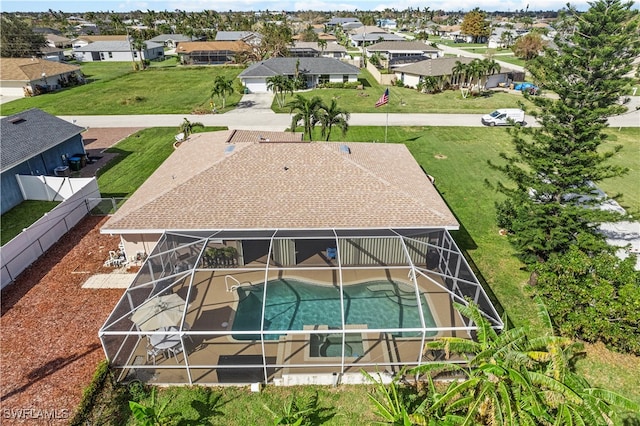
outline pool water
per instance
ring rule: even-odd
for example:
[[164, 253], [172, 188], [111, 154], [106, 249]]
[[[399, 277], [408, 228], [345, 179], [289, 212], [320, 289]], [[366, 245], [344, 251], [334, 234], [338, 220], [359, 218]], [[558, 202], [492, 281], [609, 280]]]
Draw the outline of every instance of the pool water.
[[[280, 279], [267, 282], [267, 301], [265, 307], [265, 330], [303, 330], [304, 325], [326, 325], [330, 328], [341, 328], [340, 297], [339, 289], [332, 286], [317, 285], [289, 279]], [[345, 324], [367, 324], [369, 329], [400, 328], [421, 328], [420, 317], [413, 285], [385, 280], [367, 282], [344, 287]], [[239, 301], [232, 327], [233, 331], [261, 330], [261, 313], [263, 301], [264, 285], [237, 288]], [[422, 303], [422, 310], [427, 327], [435, 327], [435, 322], [424, 297]], [[233, 335], [236, 340], [258, 340], [260, 335]], [[393, 333], [397, 337], [418, 337], [421, 333]], [[277, 340], [280, 334], [265, 335], [265, 340]], [[427, 335], [436, 335], [435, 331]]]
[[[309, 345], [309, 357], [342, 357], [342, 334], [311, 334]], [[357, 358], [364, 355], [364, 348], [361, 334], [346, 334], [344, 345], [345, 357], [352, 357]]]

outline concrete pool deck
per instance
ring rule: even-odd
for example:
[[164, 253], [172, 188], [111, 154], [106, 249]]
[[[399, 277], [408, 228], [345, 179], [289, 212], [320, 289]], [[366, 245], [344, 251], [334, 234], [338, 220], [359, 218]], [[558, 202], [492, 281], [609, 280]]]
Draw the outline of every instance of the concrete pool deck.
[[[237, 281], [246, 285], [262, 283], [265, 277], [264, 271], [199, 271], [195, 273], [186, 319], [194, 335], [184, 338], [192, 382], [204, 384], [233, 383], [250, 380], [264, 381], [264, 372], [261, 361], [263, 346], [262, 341], [242, 341], [232, 338], [232, 328], [238, 301], [238, 291], [228, 291], [228, 285]], [[324, 375], [324, 379], [341, 368], [341, 357], [311, 357], [311, 335], [327, 330], [326, 324], [307, 324], [303, 330], [280, 336], [278, 340], [264, 340], [264, 353], [269, 363], [279, 367], [269, 367], [267, 373], [270, 381], [292, 384], [310, 375]], [[345, 373], [359, 374], [360, 370], [397, 372], [403, 363], [415, 363], [422, 358], [422, 337], [395, 337], [391, 333], [367, 332], [363, 330], [356, 333], [361, 335], [365, 352], [357, 357], [345, 357]], [[189, 379], [185, 367], [184, 354], [180, 354], [177, 361], [174, 357], [157, 357], [155, 366], [146, 356], [147, 339], [141, 335], [129, 362], [140, 365], [136, 376], [151, 383], [166, 384], [188, 383]], [[418, 275], [418, 284], [428, 303], [437, 327], [445, 328], [465, 326], [459, 314], [452, 307], [449, 293], [424, 276]], [[344, 285], [369, 281], [392, 280], [408, 282], [408, 268], [365, 269], [343, 269], [341, 274]], [[309, 270], [272, 270], [269, 279], [286, 277], [330, 285], [338, 284], [338, 270], [331, 268]], [[468, 337], [467, 331], [441, 330], [436, 336], [451, 336]], [[186, 296], [188, 279], [184, 280], [173, 287], [172, 291]], [[347, 324], [346, 329], [367, 328], [362, 325]], [[236, 365], [256, 365], [244, 370]], [[219, 363], [227, 366], [222, 368], [209, 367]], [[233, 276], [235, 280], [226, 279], [227, 274]], [[437, 282], [439, 278], [435, 275], [430, 278]], [[227, 334], [212, 335], [213, 331]]]

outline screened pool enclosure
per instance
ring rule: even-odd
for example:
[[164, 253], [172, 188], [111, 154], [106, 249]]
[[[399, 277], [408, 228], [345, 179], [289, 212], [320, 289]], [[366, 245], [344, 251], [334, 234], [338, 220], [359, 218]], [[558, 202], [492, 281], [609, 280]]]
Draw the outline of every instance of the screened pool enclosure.
[[122, 380], [138, 379], [157, 384], [221, 384], [272, 383], [280, 385], [354, 383], [362, 382], [361, 370], [394, 374], [404, 366], [413, 366], [435, 360], [439, 354], [422, 351], [426, 341], [443, 336], [472, 337], [475, 325], [454, 310], [451, 301], [475, 300], [495, 328], [502, 329], [502, 322], [447, 230], [403, 229], [315, 230], [167, 232], [163, 235], [100, 331], [100, 336], [105, 353]]

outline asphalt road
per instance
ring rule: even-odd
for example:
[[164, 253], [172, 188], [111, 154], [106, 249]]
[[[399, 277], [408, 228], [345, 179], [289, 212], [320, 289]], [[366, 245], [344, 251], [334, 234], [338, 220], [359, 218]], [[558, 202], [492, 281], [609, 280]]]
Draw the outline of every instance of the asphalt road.
[[[265, 94], [248, 94], [244, 96], [236, 109], [223, 114], [187, 115], [179, 114], [141, 115], [94, 116], [79, 115], [75, 116], [61, 116], [60, 118], [83, 127], [107, 128], [112, 127], [179, 127], [185, 117], [192, 122], [199, 122], [207, 126], [225, 126], [231, 129], [283, 131], [290, 127], [292, 114], [276, 114], [271, 109], [273, 97], [272, 93]], [[353, 126], [448, 126], [481, 127], [481, 114], [440, 114], [394, 113], [386, 114], [383, 110], [378, 113], [353, 113], [348, 123]], [[611, 127], [640, 127], [640, 96], [633, 96], [629, 104], [630, 113], [610, 118]], [[534, 126], [538, 124], [529, 119], [528, 125]]]
[[[61, 116], [60, 118], [83, 127], [97, 127], [101, 128], [118, 127], [179, 127], [185, 117], [192, 122], [199, 122], [207, 126], [225, 126], [232, 129], [284, 131], [291, 125], [291, 115], [245, 109], [241, 111], [222, 114], [192, 115], [177, 114], [110, 116]], [[409, 114], [362, 113], [350, 115], [349, 126], [448, 126], [481, 127], [481, 114]], [[610, 127], [640, 127], [640, 110], [635, 110], [626, 114], [610, 118]], [[528, 125], [537, 126], [535, 122], [529, 120]]]

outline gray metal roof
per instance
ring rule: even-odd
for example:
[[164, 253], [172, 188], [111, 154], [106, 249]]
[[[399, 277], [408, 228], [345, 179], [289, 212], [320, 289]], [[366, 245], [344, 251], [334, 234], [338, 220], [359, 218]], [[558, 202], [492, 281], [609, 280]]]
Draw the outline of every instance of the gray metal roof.
[[68, 122], [39, 109], [34, 108], [0, 119], [0, 159], [0, 169], [4, 171], [55, 146], [73, 137], [82, 132], [84, 128]]
[[[73, 50], [79, 52], [104, 52], [108, 51], [115, 52], [130, 52], [132, 48], [128, 41], [97, 41], [89, 44], [79, 48]], [[163, 47], [163, 44], [153, 42], [149, 41], [145, 41], [146, 48], [149, 49]]]
[[276, 75], [293, 75], [296, 70], [296, 63], [299, 63], [299, 72], [313, 75], [328, 74], [359, 74], [360, 69], [357, 67], [332, 58], [298, 58], [278, 57], [255, 63], [240, 73], [239, 77], [270, 77]]

